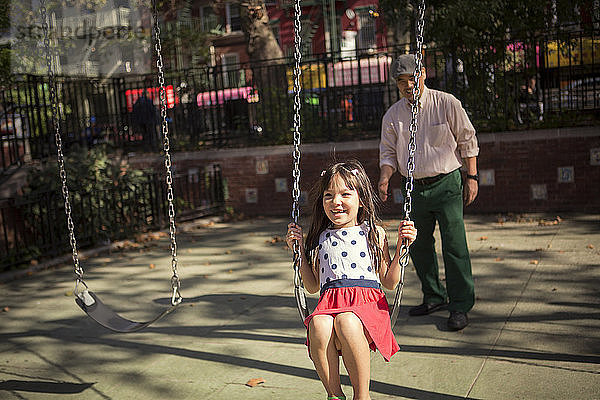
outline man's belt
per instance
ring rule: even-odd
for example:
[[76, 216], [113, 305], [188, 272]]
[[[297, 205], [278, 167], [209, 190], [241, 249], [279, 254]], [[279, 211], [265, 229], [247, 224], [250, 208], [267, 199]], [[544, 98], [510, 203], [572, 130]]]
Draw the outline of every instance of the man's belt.
[[[452, 172], [448, 173], [445, 173], [436, 175], [431, 177], [427, 177], [418, 179], [413, 179], [413, 184], [421, 186], [430, 185], [437, 182], [446, 176], [452, 173]], [[404, 180], [407, 177], [403, 177]]]

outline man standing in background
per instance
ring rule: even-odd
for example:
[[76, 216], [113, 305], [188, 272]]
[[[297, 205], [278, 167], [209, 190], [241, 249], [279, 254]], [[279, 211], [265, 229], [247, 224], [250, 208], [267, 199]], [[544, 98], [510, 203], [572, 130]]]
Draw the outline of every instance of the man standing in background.
[[[459, 100], [449, 93], [427, 88], [424, 84], [425, 72], [424, 67], [418, 84], [420, 88], [418, 127], [416, 138], [414, 181], [411, 216], [420, 234], [410, 248], [410, 255], [422, 285], [423, 303], [408, 310], [411, 316], [427, 315], [447, 306], [450, 313], [447, 323], [450, 330], [461, 330], [469, 324], [467, 314], [473, 306], [475, 298], [469, 251], [467, 246], [463, 215], [463, 205], [467, 206], [475, 200], [478, 190], [477, 158], [479, 151], [475, 130]], [[404, 191], [407, 173], [409, 130], [412, 113], [414, 74], [416, 67], [414, 55], [405, 54], [398, 57], [392, 65], [390, 75], [395, 79], [402, 98], [391, 106], [383, 117], [380, 146], [380, 176], [378, 187], [381, 199], [386, 202], [390, 177], [398, 170], [403, 177], [402, 186]], [[446, 287], [440, 280], [434, 235], [436, 221], [439, 225], [442, 242], [442, 249], [446, 278]], [[462, 165], [466, 171], [464, 180], [460, 170]]]

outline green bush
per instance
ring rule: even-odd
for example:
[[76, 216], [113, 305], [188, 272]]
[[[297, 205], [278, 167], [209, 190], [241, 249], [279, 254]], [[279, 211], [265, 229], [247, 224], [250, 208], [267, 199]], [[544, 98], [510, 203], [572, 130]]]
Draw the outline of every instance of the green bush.
[[[123, 237], [136, 231], [142, 226], [157, 221], [148, 221], [143, 211], [152, 209], [153, 203], [151, 182], [148, 177], [148, 172], [132, 168], [120, 151], [116, 151], [108, 145], [99, 145], [87, 151], [77, 146], [72, 147], [64, 162], [73, 217], [78, 236], [82, 237], [84, 242], [94, 243], [98, 241], [105, 241]], [[49, 192], [59, 193], [55, 197], [55, 208], [51, 211], [64, 213], [61, 184], [57, 163], [46, 163], [30, 170], [24, 196], [34, 196]], [[34, 227], [50, 210], [30, 207], [25, 215], [26, 219]], [[67, 234], [65, 225], [62, 234]]]

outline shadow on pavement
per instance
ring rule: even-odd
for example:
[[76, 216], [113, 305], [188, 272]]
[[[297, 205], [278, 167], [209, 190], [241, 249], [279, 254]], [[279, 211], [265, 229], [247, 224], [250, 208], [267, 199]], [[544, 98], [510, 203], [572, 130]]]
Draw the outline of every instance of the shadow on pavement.
[[81, 383], [59, 382], [28, 380], [8, 380], [0, 382], [0, 390], [11, 391], [17, 391], [41, 393], [56, 394], [73, 394], [80, 393], [92, 386], [95, 383]]

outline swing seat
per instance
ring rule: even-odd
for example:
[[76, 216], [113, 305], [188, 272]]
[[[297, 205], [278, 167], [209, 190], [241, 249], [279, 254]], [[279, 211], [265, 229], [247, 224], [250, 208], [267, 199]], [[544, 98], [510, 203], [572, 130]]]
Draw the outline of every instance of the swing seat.
[[310, 314], [310, 312], [308, 308], [307, 301], [304, 290], [302, 286], [295, 286], [294, 291], [296, 299], [296, 303], [300, 316], [303, 322]]
[[[74, 271], [77, 276], [75, 291], [75, 299], [78, 306], [89, 316], [101, 325], [113, 331], [124, 333], [139, 331], [163, 317], [172, 312], [182, 300], [179, 291], [180, 281], [177, 273], [175, 213], [173, 202], [174, 197], [172, 183], [171, 157], [169, 151], [168, 125], [166, 118], [166, 90], [164, 86], [164, 72], [162, 68], [162, 60], [159, 21], [158, 21], [158, 8], [153, 4], [152, 18], [154, 22], [154, 36], [156, 43], [158, 74], [160, 89], [160, 102], [162, 118], [162, 132], [164, 140], [164, 150], [169, 216], [169, 228], [171, 239], [171, 267], [173, 274], [171, 281], [173, 292], [171, 302], [172, 306], [146, 322], [137, 322], [129, 320], [119, 315], [106, 305], [92, 292], [88, 290], [83, 280], [84, 272], [79, 263], [76, 238], [68, 189], [61, 135], [61, 116], [57, 94], [58, 89], [56, 83], [50, 46], [49, 35], [50, 22], [46, 7], [46, 0], [40, 0], [40, 9], [46, 62], [48, 74], [50, 100], [51, 106], [52, 124], [55, 130], [55, 140], [64, 201], [64, 206], [71, 247], [73, 253]], [[77, 287], [80, 283], [85, 286], [85, 290], [77, 291]]]
[[395, 294], [394, 301], [390, 309], [390, 321], [392, 328], [394, 327], [398, 317], [402, 295], [402, 292], [404, 284], [403, 282], [400, 282], [397, 287]]
[[138, 322], [132, 321], [121, 316], [114, 311], [100, 300], [96, 294], [86, 289], [76, 295], [75, 301], [80, 308], [91, 318], [101, 325], [115, 332], [125, 333], [136, 332], [148, 326], [175, 310], [179, 303], [174, 305], [160, 313], [151, 320], [144, 322]]
[[400, 276], [400, 280], [397, 286], [395, 294], [394, 301], [390, 310], [390, 319], [392, 330], [395, 325], [398, 317], [401, 302], [404, 283], [404, 279], [405, 269], [408, 263], [409, 257], [409, 250], [407, 246], [403, 243], [400, 250], [401, 254], [399, 259], [399, 263], [401, 267]]

